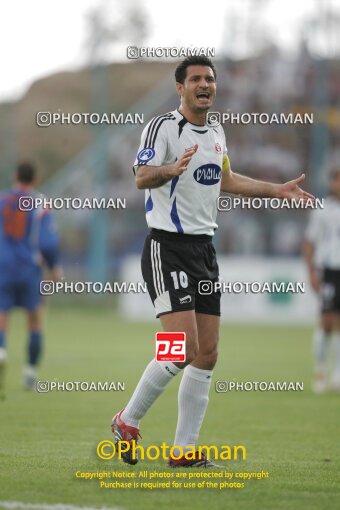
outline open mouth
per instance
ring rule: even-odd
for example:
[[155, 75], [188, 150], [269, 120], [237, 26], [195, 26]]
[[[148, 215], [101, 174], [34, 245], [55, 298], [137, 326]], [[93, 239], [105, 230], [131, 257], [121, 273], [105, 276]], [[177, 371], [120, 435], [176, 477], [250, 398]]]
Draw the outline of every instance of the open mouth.
[[196, 94], [197, 99], [199, 99], [201, 101], [205, 101], [210, 99], [210, 94], [207, 92], [200, 92]]

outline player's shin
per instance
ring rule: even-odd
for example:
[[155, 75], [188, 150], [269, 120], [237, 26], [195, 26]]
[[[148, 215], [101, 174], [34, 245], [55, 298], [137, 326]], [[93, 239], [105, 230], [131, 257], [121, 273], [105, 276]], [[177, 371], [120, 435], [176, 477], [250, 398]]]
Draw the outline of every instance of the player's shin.
[[41, 355], [42, 343], [42, 335], [41, 331], [31, 331], [29, 335], [28, 352], [28, 365], [33, 366], [31, 367], [36, 367], [39, 361]]
[[313, 388], [316, 393], [321, 393], [325, 391], [327, 386], [327, 358], [329, 347], [329, 341], [330, 335], [323, 328], [319, 328], [315, 330], [313, 338], [313, 348], [315, 364], [315, 377], [313, 385]]
[[151, 406], [163, 391], [167, 385], [181, 369], [170, 362], [157, 362], [156, 360], [152, 360], [148, 365], [145, 370], [130, 400], [125, 409], [121, 414], [121, 418], [127, 425], [139, 428], [139, 422]]
[[5, 347], [5, 335], [4, 331], [0, 331], [0, 398], [2, 398], [4, 389], [5, 379], [5, 374], [7, 359], [7, 353]]
[[336, 331], [333, 336], [333, 343], [334, 361], [334, 365], [332, 381], [332, 388], [337, 391], [340, 391], [340, 332]]
[[325, 373], [327, 366], [327, 358], [329, 346], [329, 342], [330, 334], [326, 332], [323, 329], [319, 328], [314, 332], [313, 342], [313, 346], [315, 361], [315, 371], [318, 373]]
[[[180, 384], [178, 396], [178, 419], [174, 445], [182, 447], [184, 451], [190, 446], [194, 446], [198, 440], [199, 434], [209, 401], [209, 393], [213, 371], [209, 370], [204, 370], [188, 365], [184, 370], [183, 376]], [[174, 450], [175, 455], [179, 455], [179, 449]]]
[[41, 331], [35, 330], [29, 333], [28, 345], [27, 360], [27, 364], [24, 369], [23, 382], [25, 389], [34, 389], [36, 383], [37, 377], [36, 368], [38, 364], [41, 355], [42, 345], [42, 335]]

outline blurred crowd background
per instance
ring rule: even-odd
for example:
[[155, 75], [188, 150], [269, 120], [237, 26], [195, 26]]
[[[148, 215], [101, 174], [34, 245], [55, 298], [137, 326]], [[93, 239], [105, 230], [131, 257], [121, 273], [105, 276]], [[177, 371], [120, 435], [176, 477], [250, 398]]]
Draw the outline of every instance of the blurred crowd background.
[[[80, 69], [62, 71], [35, 81], [19, 100], [0, 103], [0, 187], [9, 187], [16, 161], [24, 159], [36, 162], [40, 176], [40, 189], [49, 197], [97, 197], [108, 196], [126, 198], [127, 209], [113, 211], [63, 210], [55, 212], [61, 234], [63, 262], [68, 276], [95, 279], [118, 278], [127, 255], [140, 254], [147, 229], [144, 216], [144, 192], [136, 190], [132, 168], [143, 126], [130, 124], [114, 126], [60, 125], [39, 128], [35, 122], [37, 112], [136, 112], [144, 115], [145, 124], [154, 116], [177, 108], [179, 103], [175, 90], [174, 71], [177, 63], [176, 59], [148, 58], [144, 60], [129, 60], [124, 56], [127, 46], [149, 46], [148, 9], [134, 0], [120, 16], [118, 23], [113, 11], [107, 11], [108, 3], [99, 3], [88, 15], [86, 38], [87, 63]], [[216, 111], [239, 113], [314, 113], [314, 124], [300, 125], [224, 124], [230, 158], [233, 170], [255, 178], [283, 182], [306, 172], [306, 188], [321, 197], [327, 193], [327, 176], [330, 168], [340, 163], [340, 41], [340, 5], [330, 0], [315, 0], [314, 14], [306, 16], [301, 33], [294, 33], [294, 51], [288, 51], [265, 30], [266, 8], [276, 0], [242, 1], [243, 8], [232, 10], [236, 2], [231, 2], [215, 60], [218, 75]], [[299, 257], [308, 212], [299, 210], [237, 210], [219, 213], [216, 246], [220, 254], [228, 256]], [[113, 62], [108, 57], [113, 48], [125, 49]], [[190, 46], [189, 41], [177, 34], [175, 46]]]

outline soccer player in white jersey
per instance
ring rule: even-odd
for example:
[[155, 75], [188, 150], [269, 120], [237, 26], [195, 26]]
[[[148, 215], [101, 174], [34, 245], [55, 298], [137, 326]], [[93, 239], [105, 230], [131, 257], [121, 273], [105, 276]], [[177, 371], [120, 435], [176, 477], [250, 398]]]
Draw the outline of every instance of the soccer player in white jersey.
[[[207, 57], [189, 57], [179, 64], [175, 72], [176, 88], [181, 101], [178, 109], [151, 120], [142, 133], [141, 142], [135, 163], [136, 184], [138, 189], [145, 189], [145, 209], [147, 223], [151, 230], [145, 242], [142, 258], [142, 272], [157, 314], [165, 331], [186, 332], [186, 363], [150, 361], [126, 407], [115, 415], [112, 422], [112, 430], [117, 440], [132, 441], [138, 439], [140, 422], [154, 402], [178, 373], [183, 371], [178, 397], [178, 419], [174, 442], [180, 449], [174, 451], [174, 458], [168, 459], [171, 467], [211, 467], [213, 463], [201, 455], [189, 460], [179, 454], [193, 448], [197, 441], [208, 403], [213, 370], [216, 363], [220, 320], [220, 292], [202, 296], [198, 291], [198, 281], [203, 280], [218, 281], [218, 267], [212, 238], [216, 229], [217, 199], [221, 191], [255, 197], [273, 197], [293, 199], [307, 199], [313, 197], [299, 188], [299, 183], [304, 179], [304, 175], [283, 185], [257, 181], [230, 171], [224, 132], [221, 126], [215, 127], [207, 123], [207, 114], [214, 102], [216, 94], [216, 72], [213, 64]], [[125, 463], [134, 464], [138, 461], [131, 456], [131, 450], [122, 456]]]
[[323, 393], [328, 387], [327, 367], [330, 349], [331, 337], [333, 337], [333, 364], [330, 385], [332, 389], [340, 391], [340, 167], [336, 167], [330, 174], [330, 195], [325, 201], [324, 209], [317, 209], [312, 212], [307, 229], [304, 250], [305, 257], [309, 272], [311, 286], [318, 294], [320, 301], [320, 320], [313, 337], [315, 371], [314, 376], [313, 388], [316, 393]]

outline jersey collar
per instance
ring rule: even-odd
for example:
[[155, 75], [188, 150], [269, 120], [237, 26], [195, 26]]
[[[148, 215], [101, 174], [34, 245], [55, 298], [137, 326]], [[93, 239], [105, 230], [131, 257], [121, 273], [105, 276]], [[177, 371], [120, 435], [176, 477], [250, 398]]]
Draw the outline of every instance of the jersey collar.
[[199, 125], [192, 123], [177, 109], [177, 113], [184, 119], [185, 119], [186, 123], [190, 124], [191, 125], [197, 127], [195, 128], [207, 129], [209, 127], [207, 123], [204, 124], [206, 125]]

